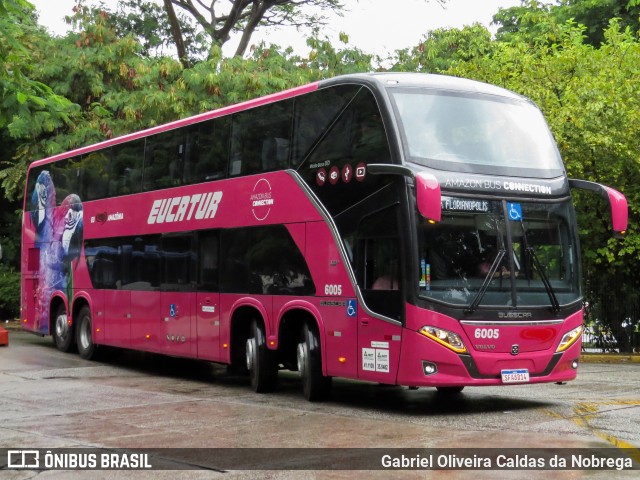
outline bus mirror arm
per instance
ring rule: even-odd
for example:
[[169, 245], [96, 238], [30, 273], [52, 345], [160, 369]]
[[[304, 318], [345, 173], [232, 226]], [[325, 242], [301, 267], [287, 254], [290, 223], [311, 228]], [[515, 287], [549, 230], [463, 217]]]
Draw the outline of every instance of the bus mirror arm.
[[597, 183], [584, 180], [573, 179], [569, 179], [569, 187], [596, 192], [608, 201], [610, 206], [611, 212], [613, 235], [616, 238], [624, 238], [628, 227], [628, 206], [626, 198], [623, 194], [614, 189]]
[[367, 169], [368, 173], [375, 175], [399, 175], [413, 179], [415, 183], [417, 209], [428, 221], [437, 222], [441, 221], [441, 198], [442, 198], [440, 185], [435, 176], [427, 172], [415, 172], [409, 168], [403, 166], [390, 164], [368, 164]]

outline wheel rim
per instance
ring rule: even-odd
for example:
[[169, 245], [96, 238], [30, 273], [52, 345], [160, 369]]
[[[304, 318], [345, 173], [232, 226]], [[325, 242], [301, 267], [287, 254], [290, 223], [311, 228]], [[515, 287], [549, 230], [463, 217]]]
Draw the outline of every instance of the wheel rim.
[[255, 347], [255, 338], [249, 338], [251, 339], [247, 339], [246, 346], [246, 365], [248, 370], [251, 371], [253, 370], [254, 357]]
[[56, 319], [56, 327], [55, 325], [56, 336], [59, 338], [64, 338], [66, 335], [68, 331], [67, 318], [66, 314], [60, 314]]
[[304, 343], [299, 343], [297, 349], [297, 359], [298, 371], [300, 376], [304, 376], [304, 373], [307, 361], [307, 357], [305, 345]]
[[92, 341], [91, 339], [90, 322], [84, 320], [80, 332], [80, 339], [81, 345], [83, 349], [88, 349], [91, 345]]

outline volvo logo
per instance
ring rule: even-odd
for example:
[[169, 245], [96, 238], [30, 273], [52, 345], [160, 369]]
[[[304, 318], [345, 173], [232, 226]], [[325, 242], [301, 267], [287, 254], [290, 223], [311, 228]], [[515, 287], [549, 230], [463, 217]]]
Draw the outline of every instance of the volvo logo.
[[488, 345], [483, 344], [479, 345], [475, 345], [476, 349], [481, 350], [495, 350], [496, 346], [494, 345]]
[[514, 355], [518, 355], [519, 353], [519, 345], [515, 344], [511, 346], [511, 354]]

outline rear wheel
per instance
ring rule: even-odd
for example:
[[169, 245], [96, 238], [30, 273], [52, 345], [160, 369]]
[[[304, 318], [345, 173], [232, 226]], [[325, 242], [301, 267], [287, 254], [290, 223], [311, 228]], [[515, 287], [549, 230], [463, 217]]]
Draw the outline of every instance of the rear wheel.
[[78, 315], [76, 335], [76, 342], [79, 355], [83, 358], [89, 360], [95, 356], [96, 346], [92, 339], [92, 321], [90, 308], [87, 306], [83, 306], [80, 310]]
[[57, 310], [55, 315], [53, 333], [54, 342], [58, 350], [65, 352], [69, 352], [73, 344], [73, 331], [70, 325], [69, 325], [67, 313], [64, 305], [60, 305]]
[[297, 347], [297, 360], [298, 368], [302, 381], [303, 393], [305, 398], [310, 401], [319, 401], [327, 399], [330, 393], [332, 377], [325, 377], [322, 373], [322, 367], [321, 348], [318, 334], [315, 328], [305, 324], [302, 330], [302, 340]]
[[278, 368], [275, 359], [275, 352], [268, 350], [266, 342], [266, 336], [262, 327], [256, 319], [252, 320], [250, 337], [246, 342], [246, 365], [249, 372], [250, 380], [252, 389], [258, 393], [263, 393], [273, 391], [277, 385], [278, 373]]

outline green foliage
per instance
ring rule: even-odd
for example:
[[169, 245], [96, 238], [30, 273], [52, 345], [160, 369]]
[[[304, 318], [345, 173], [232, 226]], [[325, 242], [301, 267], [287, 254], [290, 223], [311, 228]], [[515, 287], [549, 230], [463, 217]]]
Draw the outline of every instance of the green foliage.
[[442, 73], [453, 67], [459, 63], [470, 62], [476, 58], [485, 56], [490, 54], [493, 48], [490, 32], [483, 25], [476, 24], [460, 29], [439, 29], [428, 32], [419, 45], [410, 49], [396, 51], [397, 60], [393, 68], [394, 71], [420, 72], [427, 73]]
[[605, 33], [611, 19], [617, 19], [622, 28], [629, 27], [636, 32], [640, 24], [640, 5], [637, 0], [561, 0], [560, 5], [553, 8], [554, 14], [561, 23], [571, 19], [586, 27], [587, 42], [597, 47], [605, 41]]
[[20, 301], [20, 271], [8, 266], [4, 263], [0, 262], [0, 320], [2, 320], [18, 318]]
[[[36, 73], [35, 65], [41, 57], [45, 55], [51, 43], [49, 37], [33, 22], [32, 5], [22, 0], [0, 0], [0, 135], [5, 138], [33, 140], [37, 136], [52, 134], [58, 129], [70, 123], [77, 110], [67, 98], [56, 93], [46, 84], [35, 79]], [[0, 160], [0, 184], [8, 198], [14, 198], [21, 190], [23, 173], [27, 163], [21, 158], [12, 158], [12, 151], [2, 148]]]

